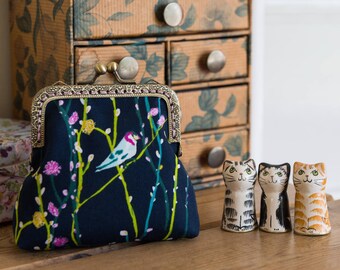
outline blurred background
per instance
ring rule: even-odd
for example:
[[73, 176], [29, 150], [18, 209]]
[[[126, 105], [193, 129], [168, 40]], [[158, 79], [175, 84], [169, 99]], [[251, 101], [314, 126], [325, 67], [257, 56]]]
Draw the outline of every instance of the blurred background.
[[[259, 62], [263, 61], [263, 89], [257, 89], [256, 85], [253, 94], [256, 99], [256, 91], [263, 91], [261, 96], [263, 104], [262, 125], [261, 129], [262, 149], [259, 160], [275, 163], [301, 161], [307, 163], [325, 162], [328, 176], [327, 192], [331, 194], [336, 198], [340, 198], [339, 158], [340, 148], [340, 87], [339, 83], [340, 75], [340, 0], [266, 0], [264, 4], [264, 30], [263, 59], [255, 59]], [[256, 129], [256, 111], [253, 111], [253, 128]], [[255, 140], [253, 144], [259, 143]]]
[[[252, 131], [251, 135], [252, 155], [258, 164], [262, 161], [270, 163], [278, 163], [299, 161], [309, 163], [325, 161], [328, 173], [328, 180], [327, 191], [336, 199], [340, 199], [339, 161], [340, 145], [340, 89], [339, 85], [340, 73], [340, 0], [254, 0], [253, 4], [252, 91], [252, 111], [251, 115]], [[11, 101], [9, 59], [9, 0], [0, 0], [0, 117], [11, 117], [12, 106]]]

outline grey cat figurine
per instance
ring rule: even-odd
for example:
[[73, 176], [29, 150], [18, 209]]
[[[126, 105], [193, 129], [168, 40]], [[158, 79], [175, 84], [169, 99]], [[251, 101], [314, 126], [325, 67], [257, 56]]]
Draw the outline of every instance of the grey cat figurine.
[[223, 167], [223, 176], [226, 188], [224, 208], [221, 227], [223, 230], [235, 232], [246, 232], [254, 230], [258, 226], [256, 216], [255, 208], [254, 189], [257, 174], [254, 159], [250, 159], [243, 162], [225, 160]]

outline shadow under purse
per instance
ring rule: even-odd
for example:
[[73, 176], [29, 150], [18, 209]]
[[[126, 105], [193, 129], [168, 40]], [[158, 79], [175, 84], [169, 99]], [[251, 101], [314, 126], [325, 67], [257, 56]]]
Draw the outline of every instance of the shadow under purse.
[[166, 86], [156, 84], [134, 85], [116, 85], [75, 86], [59, 85], [43, 88], [34, 98], [32, 109], [32, 144], [33, 148], [31, 164], [32, 170], [23, 183], [15, 208], [13, 225], [16, 244], [22, 249], [48, 250], [66, 246], [95, 246], [118, 242], [170, 240], [184, 237], [193, 238], [199, 234], [199, 220], [194, 192], [188, 175], [178, 158], [180, 151], [180, 108], [176, 94]]

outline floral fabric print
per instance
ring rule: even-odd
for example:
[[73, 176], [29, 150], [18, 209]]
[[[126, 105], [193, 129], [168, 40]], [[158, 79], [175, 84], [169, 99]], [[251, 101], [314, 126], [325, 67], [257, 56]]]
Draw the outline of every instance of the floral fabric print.
[[38, 229], [45, 225], [44, 224], [45, 222], [44, 223], [45, 217], [44, 219], [44, 214], [40, 212], [35, 212], [33, 215], [33, 225]]
[[49, 202], [48, 206], [48, 210], [50, 214], [56, 217], [58, 217], [59, 213], [59, 211], [57, 207], [55, 207], [55, 205], [51, 202]]
[[46, 165], [45, 166], [45, 170], [43, 172], [47, 175], [51, 175], [56, 176], [60, 173], [61, 167], [58, 163], [58, 162], [51, 160], [53, 161], [48, 161]]
[[0, 223], [10, 221], [12, 220], [14, 206], [17, 198], [17, 195], [23, 182], [24, 178], [28, 173], [30, 171], [29, 162], [31, 152], [30, 131], [30, 122], [7, 119], [0, 119]]
[[85, 120], [82, 124], [82, 129], [83, 133], [88, 134], [86, 135], [90, 135], [94, 129], [95, 127], [95, 122], [91, 119], [87, 120]]
[[[77, 112], [73, 112], [68, 121], [70, 125], [73, 125], [78, 121], [79, 117]], [[61, 104], [63, 104], [62, 102]]]
[[21, 121], [8, 119], [0, 119], [0, 167], [11, 165], [24, 162], [29, 160], [31, 151], [30, 132], [31, 132], [30, 123], [25, 121]]
[[0, 223], [5, 222], [11, 221], [12, 219], [15, 202], [17, 198], [17, 195], [24, 180], [24, 178], [22, 177], [10, 176], [3, 175], [0, 171]]
[[54, 246], [58, 247], [62, 247], [63, 246], [69, 242], [67, 238], [65, 237], [56, 237], [53, 242]]

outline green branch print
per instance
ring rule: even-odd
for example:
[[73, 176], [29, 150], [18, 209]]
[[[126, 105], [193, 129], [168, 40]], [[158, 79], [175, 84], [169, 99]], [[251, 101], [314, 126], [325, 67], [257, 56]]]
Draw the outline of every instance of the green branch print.
[[[157, 191], [161, 180], [160, 176], [160, 172], [162, 168], [162, 158], [163, 154], [162, 147], [162, 143], [159, 134], [157, 135], [158, 151], [158, 163], [156, 171], [156, 182], [154, 186], [153, 185], [153, 190], [151, 194], [151, 198], [149, 204], [149, 208], [145, 223], [144, 232], [142, 237], [145, 237], [148, 231], [149, 227], [149, 222], [156, 197]], [[158, 99], [158, 108], [150, 108], [150, 106], [149, 101], [147, 97], [144, 98], [145, 102], [146, 108], [148, 112], [148, 117], [150, 125], [150, 128], [152, 132], [152, 139], [154, 139], [155, 138], [154, 133], [157, 129], [152, 116], [161, 115], [161, 112], [160, 99]]]
[[35, 227], [39, 228], [43, 226], [45, 226], [47, 235], [46, 240], [47, 238], [46, 243], [47, 245], [45, 249], [48, 250], [50, 249], [50, 245], [52, 241], [52, 237], [53, 237], [50, 233], [50, 225], [47, 221], [45, 215], [44, 207], [42, 198], [42, 194], [41, 183], [43, 178], [41, 174], [37, 174], [35, 177], [37, 186], [37, 190], [38, 196], [34, 199], [36, 199], [36, 203], [40, 206], [39, 207], [40, 212], [35, 212], [34, 214], [32, 223], [33, 223]]
[[169, 230], [167, 234], [163, 239], [163, 240], [167, 240], [171, 234], [173, 230], [173, 228], [175, 217], [176, 210], [177, 204], [177, 197], [178, 179], [178, 159], [176, 155], [175, 160], [175, 170], [173, 180], [174, 180], [173, 197], [173, 202], [171, 219], [170, 224]]
[[133, 226], [135, 234], [135, 238], [139, 237], [138, 236], [138, 226], [136, 216], [132, 205], [131, 202], [132, 197], [129, 194], [126, 181], [125, 180], [123, 173], [124, 170], [118, 166], [116, 167], [119, 175], [119, 178], [121, 181], [124, 189], [125, 197], [128, 208], [133, 224]]
[[[148, 150], [146, 152], [146, 159], [148, 160], [151, 167], [157, 178], [159, 177], [159, 181], [157, 185], [155, 187], [156, 191], [159, 183], [162, 189], [165, 203], [165, 220], [164, 229], [165, 231], [168, 226], [170, 217], [169, 200], [168, 194], [162, 178], [159, 172], [160, 172], [160, 165], [158, 165], [156, 169], [156, 167], [154, 162]], [[145, 133], [144, 126], [139, 108], [139, 98], [135, 97], [135, 105], [137, 117], [138, 117], [141, 130], [141, 133], [143, 142], [144, 142], [148, 139], [144, 136]], [[145, 228], [143, 238], [146, 234], [145, 231], [147, 232], [148, 228], [147, 224], [148, 219], [146, 219]], [[158, 107], [160, 112], [160, 99], [159, 101], [159, 105]], [[152, 125], [154, 126], [150, 128], [154, 128], [156, 133], [156, 131], [155, 125]], [[147, 109], [147, 111], [150, 111], [150, 105]], [[151, 200], [153, 203], [154, 198], [151, 198]], [[155, 192], [151, 193], [155, 195]], [[147, 100], [147, 98], [144, 99]]]

